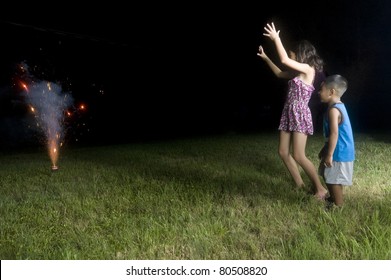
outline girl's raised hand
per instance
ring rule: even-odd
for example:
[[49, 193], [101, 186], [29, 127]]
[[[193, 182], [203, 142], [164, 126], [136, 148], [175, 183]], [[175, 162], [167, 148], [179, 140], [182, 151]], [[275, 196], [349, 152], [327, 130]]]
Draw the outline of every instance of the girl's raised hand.
[[263, 35], [270, 38], [273, 41], [279, 37], [280, 30], [277, 31], [275, 27], [273, 21], [270, 25], [269, 22], [264, 28], [265, 32], [266, 31]]
[[264, 51], [262, 46], [260, 44], [259, 49], [259, 50], [257, 54], [259, 56], [262, 58], [266, 58], [267, 57]]

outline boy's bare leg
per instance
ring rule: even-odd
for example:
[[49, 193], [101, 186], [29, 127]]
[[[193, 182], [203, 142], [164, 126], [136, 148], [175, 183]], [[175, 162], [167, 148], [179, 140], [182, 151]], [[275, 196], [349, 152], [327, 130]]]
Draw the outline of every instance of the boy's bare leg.
[[336, 206], [342, 206], [344, 202], [343, 199], [343, 189], [342, 185], [338, 184], [327, 184], [328, 189], [329, 189], [332, 200]]

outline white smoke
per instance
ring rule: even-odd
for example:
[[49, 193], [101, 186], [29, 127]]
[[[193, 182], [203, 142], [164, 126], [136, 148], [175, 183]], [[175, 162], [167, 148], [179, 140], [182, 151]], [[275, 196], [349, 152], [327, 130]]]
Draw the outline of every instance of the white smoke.
[[65, 135], [64, 122], [66, 115], [67, 109], [73, 105], [73, 99], [70, 93], [64, 92], [62, 91], [62, 87], [58, 84], [47, 81], [37, 81], [32, 78], [28, 71], [28, 66], [24, 64], [22, 67], [24, 67], [25, 75], [28, 79], [25, 85], [25, 93], [26, 101], [30, 107], [31, 112], [35, 118], [36, 125], [41, 131], [45, 137], [46, 142], [51, 160], [53, 165], [56, 165], [57, 159], [58, 159], [59, 149], [62, 144]]

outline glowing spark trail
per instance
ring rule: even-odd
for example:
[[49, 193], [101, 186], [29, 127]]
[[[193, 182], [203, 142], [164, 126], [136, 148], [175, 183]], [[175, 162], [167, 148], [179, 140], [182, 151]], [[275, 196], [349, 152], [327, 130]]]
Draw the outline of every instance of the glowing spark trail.
[[52, 170], [57, 170], [58, 168], [59, 148], [61, 147], [64, 134], [63, 128], [64, 118], [68, 108], [72, 105], [73, 101], [72, 97], [68, 93], [63, 93], [61, 88], [59, 85], [45, 81], [32, 83], [30, 87], [24, 84], [21, 84], [26, 91], [26, 95], [27, 101], [31, 104], [30, 109], [37, 121], [37, 126], [41, 128], [46, 137], [46, 141], [49, 155], [52, 165]]

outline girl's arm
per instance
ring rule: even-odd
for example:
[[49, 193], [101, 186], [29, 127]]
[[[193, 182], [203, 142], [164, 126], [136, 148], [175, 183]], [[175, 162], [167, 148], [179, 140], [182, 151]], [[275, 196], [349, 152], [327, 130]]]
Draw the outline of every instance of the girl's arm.
[[264, 28], [266, 32], [267, 33], [263, 33], [263, 35], [270, 38], [275, 44], [281, 63], [294, 70], [301, 73], [308, 75], [313, 74], [314, 69], [307, 64], [298, 62], [290, 58], [289, 57], [283, 45], [279, 36], [280, 30], [277, 31], [273, 22], [265, 27]]
[[265, 61], [272, 71], [278, 78], [282, 78], [289, 79], [293, 77], [292, 73], [287, 71], [282, 71], [278, 66], [274, 64], [264, 51], [262, 46], [259, 46], [259, 52], [256, 54], [259, 56]]

